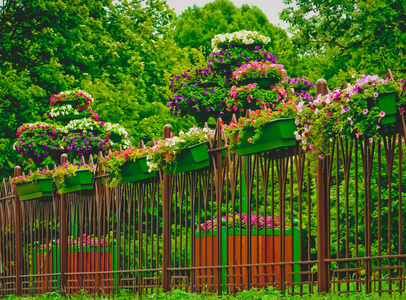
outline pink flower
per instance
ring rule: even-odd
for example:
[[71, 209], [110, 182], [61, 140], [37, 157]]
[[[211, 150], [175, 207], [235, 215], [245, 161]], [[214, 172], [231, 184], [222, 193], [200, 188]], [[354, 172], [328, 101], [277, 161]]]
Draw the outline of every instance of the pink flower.
[[375, 99], [376, 98], [378, 97], [378, 93], [375, 92], [374, 95]]
[[363, 112], [364, 115], [368, 113], [368, 109], [364, 109]]
[[381, 111], [379, 115], [381, 118], [385, 116], [385, 112]]
[[252, 139], [253, 138], [248, 138], [248, 143], [251, 143]]
[[401, 115], [404, 111], [403, 107], [402, 109], [401, 107], [399, 111], [400, 113]]
[[369, 143], [371, 143], [372, 145], [373, 141], [373, 138], [371, 138], [373, 137], [369, 138]]

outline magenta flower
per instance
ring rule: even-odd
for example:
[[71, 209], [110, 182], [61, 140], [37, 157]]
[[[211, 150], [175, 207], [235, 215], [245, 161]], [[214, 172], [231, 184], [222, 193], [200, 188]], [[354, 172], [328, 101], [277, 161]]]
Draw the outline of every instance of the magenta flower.
[[401, 115], [404, 111], [403, 107], [402, 109], [401, 107], [399, 111], [400, 113]]

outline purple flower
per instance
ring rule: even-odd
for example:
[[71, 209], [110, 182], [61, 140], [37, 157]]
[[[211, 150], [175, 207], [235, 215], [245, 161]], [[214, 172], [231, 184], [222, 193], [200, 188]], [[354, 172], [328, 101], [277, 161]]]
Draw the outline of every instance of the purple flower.
[[206, 96], [207, 94], [206, 90], [205, 92], [204, 90], [203, 95]]
[[216, 92], [215, 91], [215, 88], [213, 88], [209, 91], [212, 93]]

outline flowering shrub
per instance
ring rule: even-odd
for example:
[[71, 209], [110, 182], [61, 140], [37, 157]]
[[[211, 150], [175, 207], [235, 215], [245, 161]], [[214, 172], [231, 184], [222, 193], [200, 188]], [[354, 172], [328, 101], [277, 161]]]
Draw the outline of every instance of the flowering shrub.
[[39, 179], [52, 179], [53, 175], [51, 171], [45, 169], [43, 170], [38, 170], [34, 171], [31, 175], [27, 175], [23, 176], [21, 175], [17, 177], [14, 177], [10, 179], [10, 183], [11, 183], [13, 188], [15, 188], [15, 185], [24, 184], [22, 183], [32, 182], [36, 183]]
[[106, 168], [106, 169], [110, 174], [114, 174], [110, 182], [110, 187], [113, 187], [119, 185], [121, 181], [121, 167], [128, 161], [135, 161], [139, 158], [146, 156], [149, 150], [149, 146], [144, 149], [131, 148], [121, 151], [116, 151], [112, 152], [105, 156], [100, 158], [100, 162], [102, 162]]
[[237, 32], [223, 34], [219, 34], [215, 36], [212, 40], [212, 44], [213, 52], [218, 53], [222, 47], [230, 44], [237, 45], [265, 45], [272, 40], [268, 37], [264, 36], [255, 31], [242, 30]]
[[154, 171], [158, 171], [161, 166], [164, 170], [167, 164], [175, 162], [178, 154], [184, 149], [197, 144], [208, 141], [209, 135], [213, 136], [213, 131], [207, 128], [199, 129], [201, 128], [193, 127], [189, 129], [189, 131], [185, 133], [181, 130], [178, 137], [173, 135], [169, 138], [162, 140], [157, 141], [153, 147], [149, 151], [147, 155], [147, 164], [149, 168], [149, 172]]
[[[253, 229], [271, 229], [280, 227], [279, 217], [275, 216], [274, 217], [270, 216], [262, 216], [253, 212], [251, 214], [250, 226], [248, 226], [248, 217], [246, 213], [239, 214], [238, 212], [235, 216], [233, 214], [226, 216], [222, 217], [223, 222], [227, 222], [229, 227], [239, 229], [240, 227], [244, 229], [250, 228]], [[212, 220], [208, 220], [197, 227], [197, 231], [210, 231], [218, 229], [217, 218]]]
[[57, 167], [53, 170], [53, 178], [55, 179], [55, 183], [59, 186], [63, 188], [65, 185], [65, 179], [69, 177], [74, 176], [78, 170], [87, 170], [91, 171], [93, 170], [92, 166], [86, 164], [84, 165], [75, 165], [68, 162], [66, 162]]
[[19, 138], [17, 140], [14, 145], [14, 149], [20, 153], [22, 157], [25, 155], [31, 158], [38, 163], [38, 160], [44, 158], [61, 149], [60, 140], [61, 135], [67, 131], [63, 128], [58, 126], [53, 126], [49, 124], [41, 122], [36, 123], [24, 124], [18, 128], [16, 133]]
[[232, 78], [237, 82], [252, 78], [275, 78], [279, 83], [284, 77], [288, 76], [286, 71], [281, 64], [265, 62], [252, 61], [248, 64], [241, 65], [235, 72], [234, 70]]
[[248, 118], [244, 117], [240, 117], [237, 122], [230, 122], [230, 124], [225, 126], [224, 129], [227, 137], [230, 142], [229, 145], [230, 149], [233, 149], [235, 145], [241, 143], [241, 137], [243, 136], [245, 131], [254, 127], [255, 133], [253, 137], [248, 138], [248, 142], [255, 144], [255, 141], [261, 136], [262, 132], [263, 126], [273, 120], [284, 118], [295, 118], [297, 114], [297, 108], [291, 99], [285, 103], [280, 103], [273, 111], [271, 108], [260, 110], [252, 111]]
[[90, 130], [89, 132], [77, 133], [71, 133], [64, 137], [61, 143], [64, 149], [64, 152], [70, 156], [74, 157], [87, 155], [92, 154], [96, 154], [100, 151], [104, 150], [110, 146], [103, 137], [98, 135], [94, 135]]
[[94, 100], [91, 95], [79, 89], [77, 90], [72, 90], [61, 92], [58, 94], [53, 94], [50, 99], [50, 104], [53, 106], [57, 104], [62, 104], [64, 100], [65, 101], [73, 101], [75, 102], [75, 106], [74, 108], [79, 110], [80, 111], [88, 109], [90, 103], [94, 102]]

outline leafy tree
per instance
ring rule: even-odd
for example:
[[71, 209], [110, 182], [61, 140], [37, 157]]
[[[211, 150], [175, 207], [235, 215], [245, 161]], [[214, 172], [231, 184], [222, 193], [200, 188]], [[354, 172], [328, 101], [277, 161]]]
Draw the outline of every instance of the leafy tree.
[[211, 52], [211, 39], [217, 34], [221, 34], [238, 31], [243, 29], [257, 31], [261, 34], [270, 37], [272, 41], [268, 45], [268, 50], [278, 58], [292, 76], [300, 73], [300, 69], [296, 67], [298, 64], [298, 58], [287, 34], [285, 30], [270, 23], [266, 16], [258, 7], [245, 4], [238, 8], [230, 0], [216, 0], [201, 7], [196, 6], [190, 7], [180, 14], [174, 22], [175, 28], [174, 38], [178, 46], [196, 48], [201, 47], [206, 56]]
[[[291, 24], [292, 42], [300, 49], [302, 54], [313, 57], [311, 65], [320, 65], [325, 66], [319, 73], [328, 80], [332, 79], [333, 85], [339, 85], [338, 80], [345, 78], [349, 81], [350, 68], [354, 69], [361, 73], [371, 74], [376, 73], [384, 75], [387, 69], [398, 70], [405, 69], [406, 41], [406, 1], [378, 0], [363, 0], [359, 1], [341, 0], [326, 1], [320, 0], [307, 1], [303, 0], [284, 0], [284, 3], [292, 6], [283, 10], [280, 18]], [[347, 75], [335, 76], [341, 71]]]
[[136, 140], [161, 137], [164, 124], [173, 123], [175, 131], [190, 124], [190, 120], [178, 120], [173, 117], [165, 105], [167, 100], [166, 73], [180, 60], [186, 61], [189, 57], [182, 53], [171, 38], [173, 13], [164, 0], [149, 1], [145, 0], [132, 1], [92, 0], [60, 1], [22, 0], [4, 0], [0, 10], [0, 77], [0, 121], [1, 125], [0, 136], [0, 176], [10, 174], [14, 165], [23, 163], [23, 159], [12, 149], [17, 127], [24, 123], [45, 119], [49, 104], [49, 98], [54, 93], [78, 87], [91, 93], [96, 100], [93, 109], [100, 113], [101, 119], [122, 124]]

